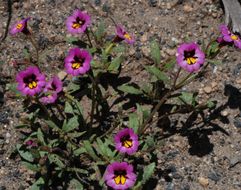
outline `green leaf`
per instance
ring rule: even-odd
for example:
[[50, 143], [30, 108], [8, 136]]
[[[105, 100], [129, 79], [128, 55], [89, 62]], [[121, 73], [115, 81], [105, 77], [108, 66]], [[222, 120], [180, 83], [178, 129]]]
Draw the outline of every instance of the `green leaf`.
[[217, 65], [219, 65], [223, 63], [221, 60], [207, 60], [210, 64]]
[[73, 130], [77, 128], [78, 127], [79, 127], [78, 117], [77, 116], [73, 116], [75, 117], [70, 118], [66, 125], [63, 125], [63, 128], [62, 128], [64, 132], [68, 132]]
[[81, 132], [68, 133], [68, 137], [69, 136], [72, 138], [78, 138], [82, 136], [87, 132], [85, 131]]
[[17, 129], [24, 128], [27, 128], [31, 126], [28, 124], [21, 124], [19, 125], [13, 126]]
[[208, 100], [207, 103], [207, 107], [210, 109], [215, 107], [216, 106], [216, 102], [214, 101]]
[[131, 86], [129, 85], [126, 84], [119, 86], [117, 89], [123, 92], [131, 94], [135, 94], [138, 95], [138, 94], [142, 94], [142, 91], [134, 87], [135, 86]]
[[42, 190], [43, 188], [44, 183], [45, 185], [44, 179], [41, 177], [36, 181], [35, 182], [30, 188], [30, 190]]
[[61, 168], [65, 168], [65, 167], [64, 163], [60, 160], [59, 156], [55, 154], [49, 154], [48, 157], [50, 161], [50, 163], [54, 163], [55, 164], [59, 167]]
[[99, 158], [94, 151], [89, 141], [85, 140], [86, 141], [83, 141], [84, 148], [85, 148], [87, 153], [96, 161], [100, 159]]
[[23, 49], [24, 58], [28, 60], [30, 60], [30, 56], [31, 58], [29, 50], [26, 48]]
[[143, 172], [144, 170], [143, 174], [143, 176], [142, 183], [143, 185], [147, 182], [154, 172], [155, 168], [155, 163], [154, 162], [150, 164], [149, 165], [144, 167]]
[[26, 150], [20, 149], [22, 148], [20, 144], [17, 144], [16, 147], [21, 157], [26, 160], [30, 162], [33, 162], [34, 161], [34, 157], [31, 153]]
[[68, 86], [67, 87], [69, 93], [73, 93], [74, 92], [80, 90], [81, 86], [81, 85], [73, 83], [74, 82], [70, 82]]
[[73, 43], [78, 41], [78, 38], [76, 37], [70, 36], [72, 37], [66, 37], [65, 40], [67, 42], [70, 44], [74, 44]]
[[64, 112], [66, 113], [73, 114], [74, 116], [74, 111], [72, 105], [67, 101], [66, 100], [65, 105]]
[[153, 91], [153, 85], [152, 85], [148, 83], [144, 83], [141, 87], [141, 88], [145, 94], [146, 92], [147, 95], [151, 95], [151, 94]]
[[167, 70], [173, 69], [176, 63], [176, 58], [172, 58], [164, 65], [164, 69]]
[[139, 119], [137, 113], [133, 113], [129, 114], [129, 127], [133, 129], [136, 134], [138, 132], [139, 124]]
[[29, 163], [29, 162], [22, 161], [21, 164], [25, 166], [26, 168], [35, 172], [37, 172], [41, 169], [40, 168], [38, 165]]
[[77, 180], [76, 179], [72, 179], [70, 182], [70, 189], [77, 190], [83, 190], [84, 189], [82, 184]]
[[46, 120], [45, 122], [47, 123], [50, 128], [54, 129], [58, 129], [59, 131], [59, 128], [54, 122], [50, 120]]
[[14, 93], [18, 96], [21, 96], [21, 94], [17, 89], [17, 83], [10, 83], [6, 84], [6, 90], [8, 90]]
[[179, 100], [180, 98], [182, 102], [189, 105], [193, 105], [194, 101], [195, 103], [195, 97], [194, 99], [193, 93], [187, 92], [182, 92], [181, 96], [179, 96]]
[[44, 138], [44, 135], [40, 128], [38, 128], [37, 133], [37, 137], [39, 141], [40, 142], [44, 145], [46, 145]]
[[84, 147], [80, 147], [82, 148], [79, 148], [73, 151], [73, 154], [76, 156], [78, 156], [82, 154], [82, 153], [86, 153], [86, 149]]
[[219, 43], [215, 41], [214, 41], [210, 44], [209, 45], [209, 46], [206, 52], [207, 56], [207, 57], [215, 55], [219, 52], [220, 48], [219, 47]]
[[154, 66], [144, 66], [144, 67], [150, 74], [154, 75], [157, 79], [162, 81], [165, 82], [169, 81], [169, 79], [164, 72], [163, 72], [158, 68]]
[[97, 144], [98, 148], [97, 146], [96, 150], [99, 154], [103, 156], [107, 156], [106, 148], [107, 148], [109, 147], [105, 147], [105, 145], [100, 138], [97, 138], [97, 140], [96, 138]]
[[110, 64], [107, 70], [110, 72], [115, 74], [118, 73], [118, 70], [121, 64], [124, 60], [124, 58], [121, 54], [121, 56], [114, 58]]
[[97, 40], [98, 41], [99, 41], [104, 37], [105, 33], [105, 27], [106, 29], [104, 22], [102, 21], [101, 20], [100, 24], [99, 24], [97, 29], [95, 33]]
[[125, 46], [123, 45], [118, 44], [120, 45], [114, 47], [113, 50], [113, 52], [118, 54], [119, 53], [124, 53], [125, 51]]
[[158, 44], [154, 39], [151, 43], [151, 57], [153, 60], [155, 64], [159, 64], [161, 60], [161, 58], [160, 49]]

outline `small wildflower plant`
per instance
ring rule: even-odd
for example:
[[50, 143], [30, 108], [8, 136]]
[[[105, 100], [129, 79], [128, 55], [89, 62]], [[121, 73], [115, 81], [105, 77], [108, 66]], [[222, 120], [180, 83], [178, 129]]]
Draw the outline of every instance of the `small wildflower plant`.
[[[201, 46], [194, 42], [184, 42], [177, 47], [176, 56], [168, 59], [164, 64], [161, 60], [159, 44], [155, 41], [150, 42], [151, 55], [150, 55], [151, 65], [143, 65], [143, 69], [151, 75], [146, 79], [145, 84], [136, 84], [129, 82], [121, 82], [122, 63], [128, 59], [124, 50], [134, 44], [136, 37], [119, 23], [112, 32], [113, 38], [109, 39], [103, 22], [96, 27], [91, 25], [91, 17], [89, 13], [77, 9], [66, 20], [66, 31], [74, 36], [66, 40], [66, 44], [73, 44], [67, 52], [60, 71], [45, 71], [40, 59], [39, 48], [30, 30], [31, 22], [30, 18], [19, 21], [12, 26], [10, 33], [14, 36], [18, 33], [24, 33], [23, 37], [30, 40], [36, 51], [27, 65], [17, 67], [16, 79], [17, 89], [21, 94], [24, 109], [28, 114], [21, 118], [22, 123], [16, 127], [23, 135], [22, 143], [17, 145], [16, 149], [21, 157], [24, 165], [29, 169], [34, 171], [36, 180], [32, 184], [32, 189], [56, 189], [57, 185], [64, 188], [87, 189], [91, 186], [98, 190], [106, 187], [118, 190], [133, 189], [142, 189], [158, 172], [157, 167], [158, 163], [156, 159], [157, 149], [163, 146], [163, 134], [157, 121], [163, 120], [174, 114], [197, 114], [215, 108], [215, 102], [211, 101], [200, 104], [197, 100], [196, 92], [190, 92], [182, 91], [183, 87], [202, 76], [210, 64], [214, 64], [216, 57], [224, 45], [234, 45], [240, 49], [241, 45], [239, 36], [232, 33], [225, 24], [220, 26], [220, 36], [209, 43]], [[123, 100], [131, 96], [144, 101], [135, 102], [129, 109], [125, 108]], [[65, 78], [59, 78], [56, 73], [61, 72], [66, 72]], [[167, 104], [172, 105], [172, 109], [163, 109]], [[88, 102], [87, 106], [83, 109], [83, 102]], [[77, 45], [80, 40], [85, 46]], [[113, 86], [113, 82], [117, 82], [117, 86]]]

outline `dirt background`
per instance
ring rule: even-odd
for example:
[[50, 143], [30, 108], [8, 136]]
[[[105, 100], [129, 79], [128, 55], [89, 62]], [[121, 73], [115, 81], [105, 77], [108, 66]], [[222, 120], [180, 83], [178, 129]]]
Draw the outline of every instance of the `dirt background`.
[[[20, 38], [15, 38], [5, 34], [10, 12], [11, 24], [23, 17], [31, 16], [30, 26], [38, 40], [39, 46], [43, 49], [52, 44], [56, 44], [47, 54], [44, 58], [45, 62], [44, 67], [53, 74], [59, 72], [63, 67], [63, 59], [70, 46], [61, 42], [68, 36], [65, 26], [65, 21], [75, 8], [86, 10], [92, 15], [93, 25], [100, 20], [104, 20], [110, 35], [114, 28], [113, 22], [107, 17], [106, 10], [118, 23], [122, 23], [132, 33], [136, 36], [136, 44], [128, 50], [129, 56], [123, 66], [123, 75], [131, 76], [133, 81], [140, 84], [147, 79], [147, 74], [143, 70], [142, 64], [149, 64], [146, 58], [149, 54], [149, 43], [151, 39], [156, 38], [160, 44], [163, 61], [169, 56], [175, 55], [177, 46], [184, 41], [208, 42], [210, 38], [218, 36], [218, 27], [223, 21], [224, 15], [220, 1], [214, 0], [113, 0], [106, 1], [102, 0], [36, 0], [12, 1], [10, 8], [7, 0], [2, 0], [0, 4], [0, 57], [1, 70], [0, 80], [0, 190], [28, 189], [34, 175], [21, 166], [19, 157], [10, 157], [15, 148], [16, 144], [21, 136], [13, 126], [19, 124], [19, 119], [23, 114], [21, 106], [21, 100], [14, 98], [13, 94], [7, 90], [7, 83], [13, 81], [16, 71], [13, 67], [14, 60], [20, 60], [24, 59], [23, 48], [28, 46], [31, 51], [31, 45]], [[210, 66], [204, 77], [181, 90], [199, 92], [198, 100], [203, 103], [209, 98], [217, 101], [217, 109], [209, 114], [207, 125], [186, 132], [175, 130], [175, 125], [179, 126], [188, 125], [188, 116], [173, 117], [171, 121], [172, 125], [170, 131], [164, 131], [169, 137], [165, 139], [165, 146], [160, 148], [158, 155], [158, 169], [165, 171], [163, 175], [157, 176], [157, 182], [144, 189], [169, 190], [200, 190], [204, 189], [217, 190], [241, 190], [241, 133], [241, 115], [240, 111], [241, 105], [241, 80], [240, 76], [241, 62], [240, 50], [225, 46], [217, 59], [223, 63], [216, 66]]]

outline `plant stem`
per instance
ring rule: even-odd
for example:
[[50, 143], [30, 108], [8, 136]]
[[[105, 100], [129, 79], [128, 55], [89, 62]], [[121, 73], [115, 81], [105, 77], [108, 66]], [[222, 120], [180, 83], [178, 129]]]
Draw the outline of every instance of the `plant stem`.
[[97, 84], [96, 83], [95, 79], [94, 78], [91, 74], [88, 74], [89, 77], [92, 83], [92, 89], [91, 94], [92, 100], [92, 104], [90, 116], [90, 124], [91, 128], [93, 124], [94, 115], [96, 104], [96, 96], [95, 98]]
[[185, 77], [183, 78], [181, 82], [176, 85], [175, 86], [174, 88], [175, 90], [181, 88], [188, 79], [192, 76], [193, 76], [192, 73], [190, 73]]
[[53, 120], [52, 119], [48, 111], [48, 110], [45, 105], [40, 102], [38, 98], [36, 98], [36, 101], [41, 107], [46, 114], [49, 120]]
[[105, 50], [105, 52], [107, 55], [110, 54], [111, 51], [115, 45], [115, 43], [111, 43]]
[[144, 131], [147, 124], [151, 121], [153, 117], [160, 108], [165, 102], [169, 96], [173, 93], [173, 90], [168, 91], [164, 96], [163, 96], [155, 107], [152, 111], [150, 115], [149, 116], [140, 127], [140, 129], [139, 133], [143, 133], [143, 131]]
[[88, 40], [90, 44], [91, 49], [93, 46], [92, 42], [91, 41], [90, 34], [89, 36], [89, 31], [87, 29], [86, 32], [85, 32], [87, 36]]
[[177, 80], [179, 76], [181, 71], [181, 67], [180, 66], [175, 76], [172, 88], [173, 90], [175, 88]]
[[65, 115], [63, 110], [62, 109], [59, 104], [56, 104], [56, 107], [59, 113], [64, 120], [66, 117], [66, 115]]
[[36, 53], [36, 66], [38, 66], [39, 58], [39, 50], [37, 44], [32, 35], [31, 33], [29, 36], [30, 41], [35, 49]]

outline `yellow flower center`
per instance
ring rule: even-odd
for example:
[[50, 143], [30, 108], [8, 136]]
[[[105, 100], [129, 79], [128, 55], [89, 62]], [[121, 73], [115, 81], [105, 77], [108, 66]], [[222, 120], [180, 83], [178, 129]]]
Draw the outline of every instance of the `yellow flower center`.
[[31, 89], [33, 89], [37, 87], [37, 82], [35, 81], [30, 82], [28, 83], [28, 87]]
[[124, 185], [126, 181], [127, 178], [123, 175], [117, 175], [114, 179], [114, 180], [117, 185], [121, 184]]
[[73, 23], [72, 28], [77, 29], [81, 27], [81, 24], [79, 23]]
[[123, 142], [123, 146], [127, 148], [131, 148], [133, 144], [132, 140], [126, 140], [124, 141]]
[[20, 23], [18, 24], [17, 24], [16, 28], [19, 29], [21, 29], [23, 26], [24, 25]]
[[125, 36], [124, 37], [129, 40], [131, 40], [132, 39], [130, 35], [127, 33], [123, 35]]
[[187, 58], [186, 59], [186, 60], [189, 66], [190, 65], [195, 64], [197, 60], [197, 58], [193, 57], [189, 57]]
[[81, 67], [81, 63], [79, 62], [76, 62], [72, 63], [72, 68], [75, 69], [79, 69]]
[[234, 40], [238, 40], [238, 36], [234, 35], [231, 35], [231, 39]]

